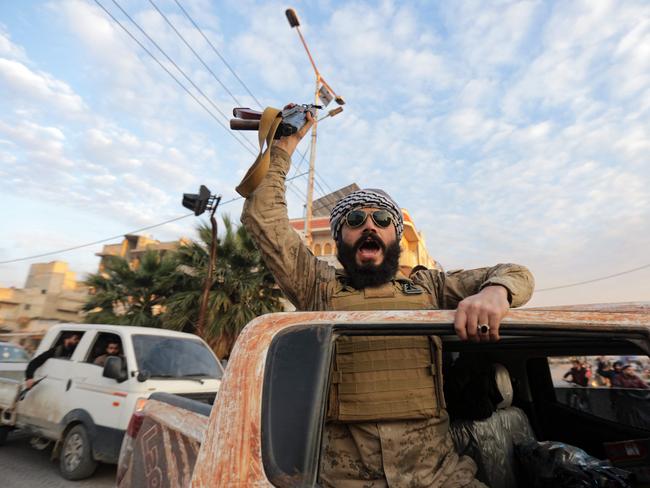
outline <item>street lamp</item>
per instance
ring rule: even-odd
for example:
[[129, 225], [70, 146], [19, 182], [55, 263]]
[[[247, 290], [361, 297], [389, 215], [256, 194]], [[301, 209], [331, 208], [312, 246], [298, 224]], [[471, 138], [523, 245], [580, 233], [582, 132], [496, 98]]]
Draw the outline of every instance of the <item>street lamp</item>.
[[[345, 104], [343, 97], [337, 94], [323, 78], [318, 69], [300, 30], [300, 23], [297, 15], [294, 9], [288, 8], [285, 13], [291, 28], [295, 28], [309, 59], [314, 71], [316, 79], [315, 87], [314, 104], [318, 105], [320, 101], [326, 107], [333, 99], [339, 105]], [[317, 129], [318, 121], [316, 119], [312, 129], [308, 186], [306, 208], [306, 215], [305, 236], [308, 246], [311, 247], [312, 243], [311, 224], [314, 181], [314, 168], [316, 152]], [[335, 115], [332, 110], [329, 115]]]
[[182, 205], [187, 208], [193, 211], [196, 216], [202, 215], [205, 211], [210, 211], [211, 233], [211, 238], [208, 269], [204, 284], [202, 296], [199, 311], [199, 315], [196, 326], [196, 334], [207, 342], [205, 327], [209, 291], [212, 285], [212, 278], [216, 263], [217, 243], [217, 222], [214, 216], [222, 197], [213, 195], [205, 185], [201, 185], [198, 194], [193, 194], [187, 193], [183, 194]]

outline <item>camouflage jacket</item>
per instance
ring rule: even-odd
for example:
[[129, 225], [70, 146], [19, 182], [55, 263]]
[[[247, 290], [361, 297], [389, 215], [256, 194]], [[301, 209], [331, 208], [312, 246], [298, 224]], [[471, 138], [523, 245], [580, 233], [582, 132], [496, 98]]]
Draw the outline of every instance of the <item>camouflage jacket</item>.
[[[344, 281], [345, 275], [327, 263], [315, 257], [290, 225], [285, 197], [285, 179], [291, 164], [290, 156], [281, 148], [272, 148], [270, 168], [265, 178], [252, 195], [246, 200], [241, 218], [242, 222], [255, 241], [281, 289], [298, 310], [312, 311], [321, 310], [332, 310], [332, 286], [328, 286], [333, 280]], [[525, 267], [513, 264], [500, 264], [490, 267], [446, 273], [435, 270], [419, 271], [412, 276], [413, 283], [422, 286], [431, 296], [431, 309], [455, 309], [460, 301], [490, 285], [501, 285], [507, 289], [511, 306], [516, 307], [525, 304], [529, 299], [534, 288], [534, 277]], [[404, 280], [404, 276], [397, 276], [400, 281]]]

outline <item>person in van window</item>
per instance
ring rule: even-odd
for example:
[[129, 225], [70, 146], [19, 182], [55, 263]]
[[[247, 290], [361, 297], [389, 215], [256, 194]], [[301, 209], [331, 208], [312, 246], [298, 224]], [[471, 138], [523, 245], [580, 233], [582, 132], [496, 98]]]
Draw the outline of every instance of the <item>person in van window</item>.
[[122, 356], [121, 355], [120, 341], [116, 340], [110, 340], [106, 346], [105, 353], [97, 357], [94, 361], [94, 365], [104, 366], [108, 358], [113, 356], [118, 357]]
[[81, 333], [75, 332], [64, 332], [61, 339], [60, 343], [32, 359], [28, 364], [25, 373], [26, 381], [25, 386], [28, 390], [33, 386], [34, 380], [34, 373], [39, 368], [50, 358], [56, 358], [69, 359], [72, 355], [81, 338]]

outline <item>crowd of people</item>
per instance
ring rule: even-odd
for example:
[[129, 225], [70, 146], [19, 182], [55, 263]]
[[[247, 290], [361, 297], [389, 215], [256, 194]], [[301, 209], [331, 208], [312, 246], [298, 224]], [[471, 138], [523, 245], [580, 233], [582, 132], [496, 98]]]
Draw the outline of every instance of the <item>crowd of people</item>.
[[572, 360], [572, 366], [563, 376], [563, 380], [585, 387], [610, 387], [617, 388], [650, 389], [650, 362], [634, 358], [628, 361], [621, 359], [612, 360], [612, 357], [600, 356], [594, 359], [590, 358], [576, 358]]

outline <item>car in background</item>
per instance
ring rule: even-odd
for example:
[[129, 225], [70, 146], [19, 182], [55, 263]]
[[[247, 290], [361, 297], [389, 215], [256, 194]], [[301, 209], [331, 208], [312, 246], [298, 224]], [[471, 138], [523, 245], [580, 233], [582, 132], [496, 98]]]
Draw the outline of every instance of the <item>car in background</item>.
[[0, 377], [12, 379], [20, 381], [24, 379], [24, 373], [30, 358], [27, 352], [23, 347], [7, 342], [0, 342]]
[[[161, 392], [172, 393], [182, 398], [199, 402], [210, 408], [218, 392], [223, 372], [220, 362], [208, 345], [196, 335], [155, 328], [94, 324], [57, 324], [48, 329], [34, 356], [61, 345], [70, 334], [80, 335], [80, 340], [70, 357], [52, 357], [36, 370], [33, 378], [38, 382], [29, 392], [24, 392], [22, 374], [20, 380], [0, 378], [0, 446], [6, 441], [10, 430], [17, 429], [31, 436], [53, 441], [54, 446], [52, 457], [59, 459], [60, 471], [64, 478], [75, 480], [86, 478], [93, 474], [98, 462], [117, 463], [122, 441], [133, 413], [141, 409], [152, 394]], [[118, 344], [118, 355], [106, 356], [108, 345]]]

